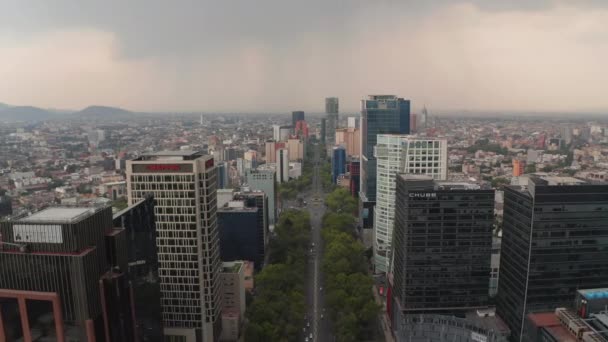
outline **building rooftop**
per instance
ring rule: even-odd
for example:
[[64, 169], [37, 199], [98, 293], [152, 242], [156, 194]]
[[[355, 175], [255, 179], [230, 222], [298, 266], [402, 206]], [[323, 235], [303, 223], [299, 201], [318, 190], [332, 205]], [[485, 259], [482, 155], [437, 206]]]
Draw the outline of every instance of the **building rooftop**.
[[238, 273], [243, 266], [243, 262], [239, 261], [233, 261], [231, 262], [223, 262], [222, 265], [222, 272], [225, 273]]
[[403, 173], [398, 175], [404, 180], [411, 181], [409, 180], [414, 181], [416, 180], [421, 181], [432, 181], [433, 179], [432, 177], [428, 175], [416, 174]]
[[83, 219], [93, 214], [96, 210], [93, 208], [62, 208], [48, 208], [33, 214], [18, 221], [20, 222], [35, 223], [72, 223]]
[[218, 208], [218, 212], [224, 213], [229, 212], [240, 212], [247, 213], [251, 212], [252, 213], [258, 211], [258, 208], [256, 207], [235, 206], [229, 206], [227, 202], [224, 206]]
[[368, 95], [367, 100], [393, 100], [397, 99], [397, 96], [395, 95]]
[[547, 185], [551, 186], [562, 185], [575, 185], [588, 184], [588, 182], [587, 181], [572, 177], [568, 177], [548, 176], [547, 176], [539, 178], [547, 182]]
[[175, 151], [163, 151], [148, 153], [143, 154], [143, 156], [193, 156], [201, 153], [202, 152], [190, 150], [177, 150]]
[[435, 185], [435, 190], [480, 190], [480, 186], [478, 184], [465, 182], [459, 182], [441, 181], [437, 181]]
[[536, 313], [528, 314], [528, 319], [537, 327], [543, 327], [558, 326], [561, 324], [558, 319], [554, 312], [547, 312], [543, 313]]
[[467, 320], [474, 323], [478, 326], [491, 331], [502, 332], [500, 333], [507, 334], [509, 331], [508, 326], [504, 323], [500, 317], [495, 315], [495, 309], [491, 308], [487, 308], [489, 309], [472, 311], [466, 313], [465, 316]]
[[143, 154], [134, 160], [142, 161], [167, 160], [193, 160], [198, 158], [204, 155], [201, 151], [185, 150], [178, 150], [174, 151], [163, 151], [148, 153]]
[[561, 325], [557, 325], [559, 326], [555, 326], [545, 327], [546, 332], [552, 336], [556, 341], [565, 342], [577, 342], [577, 340], [574, 335], [571, 334], [566, 328]]
[[583, 289], [577, 290], [581, 295], [587, 299], [594, 299], [607, 298], [608, 300], [608, 288], [598, 288], [596, 289]]

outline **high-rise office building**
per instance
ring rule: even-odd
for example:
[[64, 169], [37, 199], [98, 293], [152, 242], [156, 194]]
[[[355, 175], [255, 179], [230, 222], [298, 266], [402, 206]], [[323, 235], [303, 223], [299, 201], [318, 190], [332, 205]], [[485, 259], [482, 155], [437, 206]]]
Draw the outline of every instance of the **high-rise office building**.
[[257, 169], [255, 170], [248, 170], [246, 174], [246, 180], [247, 186], [252, 190], [259, 190], [264, 192], [268, 198], [268, 215], [269, 225], [275, 225], [277, 213], [276, 200], [277, 196], [276, 177], [276, 171], [265, 169], [266, 170]]
[[325, 99], [325, 111], [327, 114], [331, 113], [335, 113], [335, 114], [339, 113], [339, 99], [336, 97], [329, 97]]
[[429, 176], [423, 175], [401, 174], [396, 178], [397, 187], [392, 269], [391, 300], [405, 314], [434, 314], [457, 315], [473, 309], [487, 307], [489, 294], [490, 263], [494, 214], [494, 190], [480, 190], [478, 185], [466, 183], [454, 183], [434, 180]]
[[243, 158], [244, 154], [244, 152], [242, 149], [234, 147], [229, 147], [223, 150], [223, 160], [226, 161], [236, 160], [238, 158]]
[[374, 155], [377, 162], [377, 186], [376, 205], [374, 211], [374, 241], [373, 245], [374, 255], [374, 264], [376, 272], [387, 272], [390, 254], [395, 211], [396, 185], [395, 179], [398, 173], [405, 173], [417, 175], [423, 174], [428, 175], [437, 180], [446, 180], [448, 167], [447, 141], [443, 139], [417, 138], [412, 136], [392, 134], [378, 134]]
[[566, 125], [562, 127], [561, 128], [561, 137], [564, 141], [566, 145], [567, 145], [571, 144], [572, 140], [572, 128], [570, 125]]
[[259, 239], [257, 243], [258, 249], [258, 254], [262, 256], [261, 259], [263, 260], [266, 254], [266, 247], [269, 241], [270, 236], [269, 225], [269, 211], [268, 196], [263, 191], [257, 190], [252, 190], [248, 187], [243, 187], [233, 195], [233, 200], [244, 201], [245, 205], [249, 207], [258, 207], [258, 215], [257, 222], [259, 222], [258, 227], [259, 232], [258, 235]]
[[273, 140], [269, 140], [265, 142], [265, 160], [267, 164], [270, 163], [275, 163], [276, 161], [276, 151], [281, 148], [286, 148], [288, 143], [284, 142], [277, 142]]
[[304, 139], [308, 139], [309, 131], [308, 125], [306, 121], [302, 120], [301, 120], [296, 123], [296, 125], [294, 129], [294, 134], [300, 138]]
[[292, 124], [291, 128], [294, 130], [298, 121], [305, 121], [305, 112], [303, 111], [293, 111], [292, 114]]
[[330, 97], [325, 99], [326, 117], [326, 142], [328, 146], [333, 146], [335, 143], [335, 131], [338, 127], [339, 113], [339, 99], [336, 97]]
[[[22, 219], [0, 223], [0, 299], [3, 303], [3, 311], [10, 310], [10, 301], [4, 302], [6, 298], [18, 301], [18, 309], [9, 315], [0, 315], [0, 341], [15, 341], [20, 340], [28, 341], [54, 338], [59, 341], [109, 341], [126, 342], [136, 340], [132, 293], [127, 277], [127, 258], [125, 229], [112, 229], [112, 211], [110, 207], [88, 208], [46, 208]], [[55, 328], [48, 329], [41, 321], [50, 322], [46, 309], [39, 305], [30, 305], [29, 301], [50, 301], [52, 308], [47, 308]], [[20, 325], [21, 329], [4, 329], [4, 327], [16, 327]]]
[[143, 199], [121, 211], [113, 215], [113, 227], [125, 230], [127, 250], [128, 278], [133, 287], [134, 305], [137, 323], [138, 335], [143, 337], [143, 340], [158, 342], [162, 341], [162, 318], [160, 301], [161, 295], [158, 274], [158, 256], [156, 242], [156, 225], [154, 211], [154, 197], [150, 194]]
[[216, 212], [217, 171], [213, 158], [194, 151], [177, 151], [146, 154], [127, 163], [128, 203], [133, 204], [145, 197], [148, 193], [152, 193], [156, 199], [155, 212], [160, 283], [162, 295], [161, 300], [165, 339], [170, 341], [203, 342], [214, 341], [218, 338], [221, 327], [220, 315], [221, 309], [221, 299], [219, 275], [221, 267]]
[[512, 161], [513, 169], [512, 171], [513, 177], [517, 177], [523, 175], [525, 172], [525, 161], [515, 158]]
[[511, 329], [513, 341], [518, 341], [522, 338], [524, 321], [527, 313], [553, 310], [559, 307], [567, 307], [571, 305], [577, 289], [598, 288], [605, 287], [608, 283], [608, 184], [593, 184], [571, 177], [532, 177], [527, 186], [510, 186], [505, 188], [504, 201], [504, 212], [497, 301], [497, 313], [503, 317]]
[[244, 201], [233, 199], [218, 209], [218, 227], [220, 238], [220, 256], [222, 261], [247, 260], [257, 263], [262, 260], [258, 252], [257, 246], [259, 233], [264, 230], [259, 229], [263, 224], [257, 206], [247, 206]]
[[322, 118], [321, 121], [320, 136], [320, 140], [324, 145], [326, 142], [326, 130], [327, 120], [326, 118]]
[[360, 155], [360, 150], [361, 146], [360, 141], [360, 130], [357, 128], [342, 128], [336, 129], [335, 134], [335, 144], [340, 145], [345, 147], [347, 155], [359, 157]]
[[223, 298], [222, 327], [222, 333], [219, 341], [238, 341], [240, 334], [239, 332], [243, 322], [246, 308], [245, 282], [245, 272], [247, 261], [235, 261], [233, 262], [222, 262], [222, 268], [223, 270], [221, 274]]
[[[245, 152], [243, 158], [244, 165], [244, 169], [253, 169], [257, 167], [258, 163], [257, 155], [257, 151], [253, 150], [248, 150], [250, 151]], [[244, 174], [244, 172], [240, 174]]]
[[229, 181], [228, 171], [229, 167], [226, 163], [227, 162], [219, 162], [217, 163], [218, 175], [218, 189], [224, 189], [228, 187], [230, 182]]
[[377, 134], [409, 134], [410, 108], [410, 101], [393, 95], [373, 95], [361, 101], [361, 185], [360, 187], [361, 217], [364, 229], [373, 227], [373, 209], [376, 199], [376, 161], [373, 153], [377, 142]]
[[344, 174], [346, 171], [346, 151], [344, 147], [335, 147], [332, 149], [331, 162], [331, 168], [332, 172], [331, 175], [332, 179], [332, 183], [336, 184], [337, 182], [338, 176]]
[[273, 125], [273, 137], [274, 141], [278, 142], [281, 141], [285, 141], [289, 136], [291, 132], [291, 130], [296, 126], [275, 125]]
[[348, 117], [347, 120], [347, 127], [350, 128], [357, 128], [357, 129], [361, 126], [359, 125], [360, 119], [360, 117], [356, 116], [352, 117]]
[[280, 183], [289, 182], [289, 150], [283, 148], [276, 151], [276, 166], [277, 182]]
[[229, 261], [242, 260], [253, 261], [257, 270], [262, 269], [264, 258], [264, 241], [263, 214], [261, 214], [259, 208], [254, 205], [249, 207], [246, 202], [241, 200], [233, 200], [218, 209], [218, 223], [220, 239], [220, 255], [223, 262]]
[[350, 184], [349, 188], [350, 192], [353, 197], [357, 198], [359, 193], [360, 179], [360, 162], [357, 158], [357, 160], [352, 160], [348, 162], [348, 167], [347, 171], [349, 172], [350, 176]]
[[292, 139], [288, 139], [286, 143], [286, 148], [288, 149], [289, 161], [302, 161], [304, 158], [304, 142], [302, 139], [298, 138], [294, 138]]
[[430, 128], [430, 124], [428, 116], [428, 111], [426, 107], [424, 106], [421, 113], [421, 121], [422, 127], [425, 129]]
[[410, 118], [410, 133], [414, 133], [418, 131], [417, 128], [418, 124], [417, 115], [416, 113], [411, 113]]

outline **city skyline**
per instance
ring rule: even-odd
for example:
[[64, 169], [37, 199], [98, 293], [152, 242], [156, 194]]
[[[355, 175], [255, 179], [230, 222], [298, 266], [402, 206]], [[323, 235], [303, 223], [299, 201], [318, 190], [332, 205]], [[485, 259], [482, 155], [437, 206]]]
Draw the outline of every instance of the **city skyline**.
[[[544, 1], [434, 1], [421, 3], [341, 4], [336, 2], [322, 5], [273, 3], [270, 7], [241, 2], [215, 4], [199, 2], [181, 6], [159, 3], [149, 5], [95, 2], [76, 8], [66, 1], [50, 5], [44, 3], [8, 2], [0, 18], [0, 50], [6, 63], [0, 66], [2, 102], [51, 108], [83, 108], [94, 103], [122, 107], [137, 111], [207, 111], [230, 112], [263, 111], [278, 112], [296, 109], [321, 112], [322, 98], [328, 94], [339, 97], [344, 112], [357, 112], [358, 101], [367, 94], [406, 94], [417, 106], [430, 105], [437, 110], [510, 111], [600, 111], [608, 109], [608, 101], [600, 92], [608, 77], [602, 70], [608, 53], [608, 30], [603, 24], [608, 18], [608, 7], [601, 1], [582, 1], [575, 4], [548, 0]], [[367, 25], [358, 25], [364, 18]]]

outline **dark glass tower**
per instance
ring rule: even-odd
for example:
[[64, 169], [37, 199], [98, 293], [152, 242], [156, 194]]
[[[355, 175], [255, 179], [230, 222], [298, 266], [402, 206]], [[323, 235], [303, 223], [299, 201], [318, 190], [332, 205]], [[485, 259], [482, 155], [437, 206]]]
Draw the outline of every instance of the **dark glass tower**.
[[139, 336], [143, 336], [145, 341], [160, 341], [162, 336], [162, 323], [160, 298], [161, 294], [158, 273], [158, 259], [156, 241], [157, 236], [154, 209], [155, 198], [150, 194], [131, 206], [113, 215], [113, 227], [125, 230], [127, 248], [128, 279], [133, 287], [135, 312], [137, 313], [137, 327]]
[[[127, 271], [127, 246], [125, 229], [112, 227], [112, 211], [110, 207], [51, 207], [15, 221], [0, 222], [0, 231], [2, 238], [0, 245], [0, 301], [9, 298], [25, 297], [29, 301], [51, 300], [56, 297], [57, 309], [51, 311], [55, 326], [53, 340], [65, 340], [61, 336], [65, 336], [67, 341], [104, 341], [129, 342], [137, 339], [134, 333], [136, 316], [133, 307], [132, 289]], [[0, 315], [0, 321], [7, 319], [7, 323], [0, 322], [0, 327], [6, 326], [12, 328], [0, 332], [0, 340], [4, 341], [5, 333], [9, 334], [8, 340], [16, 340], [22, 336], [24, 340], [32, 340], [33, 331], [40, 331], [46, 338], [48, 333], [39, 318], [44, 317], [48, 310], [40, 310], [39, 304], [19, 305], [19, 316], [9, 315]], [[14, 329], [17, 316], [21, 322], [29, 322], [18, 329]], [[9, 336], [15, 334], [14, 339]]]
[[391, 301], [401, 308], [403, 314], [436, 314], [459, 315], [476, 308], [482, 308], [488, 306], [491, 250], [494, 213], [494, 190], [480, 190], [477, 185], [465, 183], [453, 183], [434, 180], [428, 176], [401, 174], [396, 179], [396, 206], [393, 249]]
[[531, 178], [528, 186], [513, 186], [505, 188], [503, 231], [497, 300], [497, 312], [511, 328], [513, 341], [519, 341], [522, 335], [524, 319], [527, 313], [553, 310], [558, 307], [567, 307], [572, 305], [577, 289], [599, 288], [608, 286], [608, 185], [591, 184], [575, 178], [567, 177]]
[[303, 111], [293, 111], [292, 114], [292, 129], [295, 129], [296, 125], [298, 121], [304, 121], [305, 119], [305, 112]]
[[332, 164], [332, 173], [331, 175], [332, 179], [332, 183], [336, 184], [339, 175], [346, 173], [346, 150], [342, 147], [334, 147], [332, 151], [332, 156], [331, 160]]
[[361, 212], [363, 224], [365, 228], [371, 228], [373, 224], [373, 208], [376, 198], [376, 160], [374, 156], [374, 148], [376, 144], [378, 134], [410, 134], [410, 101], [393, 95], [370, 95], [367, 99], [362, 100], [361, 109], [361, 177], [360, 196], [362, 204], [362, 208]]
[[320, 139], [323, 144], [325, 144], [326, 140], [326, 128], [327, 120], [326, 118], [322, 118], [321, 120], [321, 124]]

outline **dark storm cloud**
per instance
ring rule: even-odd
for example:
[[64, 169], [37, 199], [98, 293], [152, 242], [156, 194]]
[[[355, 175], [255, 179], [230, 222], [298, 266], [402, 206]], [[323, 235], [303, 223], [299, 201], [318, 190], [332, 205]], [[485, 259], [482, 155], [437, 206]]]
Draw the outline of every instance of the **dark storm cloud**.
[[0, 102], [57, 107], [82, 107], [93, 103], [124, 106], [136, 110], [158, 110], [287, 111], [294, 108], [322, 110], [324, 96], [340, 96], [342, 109], [356, 111], [360, 98], [370, 93], [393, 93], [412, 98], [414, 104], [445, 108], [494, 109], [574, 109], [582, 105], [608, 109], [608, 102], [601, 90], [608, 81], [608, 73], [604, 65], [608, 55], [608, 0], [334, 0], [221, 0], [215, 1], [161, 0], [5, 0], [0, 3]]
[[[363, 21], [355, 24], [360, 25], [374, 24], [365, 20], [365, 14], [385, 7], [387, 17], [393, 18], [397, 12], [404, 20], [413, 15], [424, 13], [438, 7], [458, 3], [471, 3], [483, 10], [496, 11], [523, 11], [548, 9], [559, 2], [555, 0], [434, 0], [409, 1], [316, 0], [298, 1], [272, 0], [242, 1], [229, 0], [207, 1], [183, 0], [172, 1], [158, 0], [121, 0], [85, 1], [62, 0], [46, 1], [10, 0], [4, 2], [0, 11], [0, 28], [26, 33], [56, 29], [85, 28], [96, 28], [116, 34], [120, 41], [122, 54], [127, 57], [180, 55], [192, 52], [213, 53], [244, 41], [257, 41], [276, 48], [293, 44], [304, 33], [319, 32], [338, 38], [348, 36], [354, 25], [349, 19], [356, 13], [363, 14]], [[575, 4], [593, 6], [608, 5], [608, 0], [581, 0]], [[381, 16], [369, 20], [382, 20]]]

